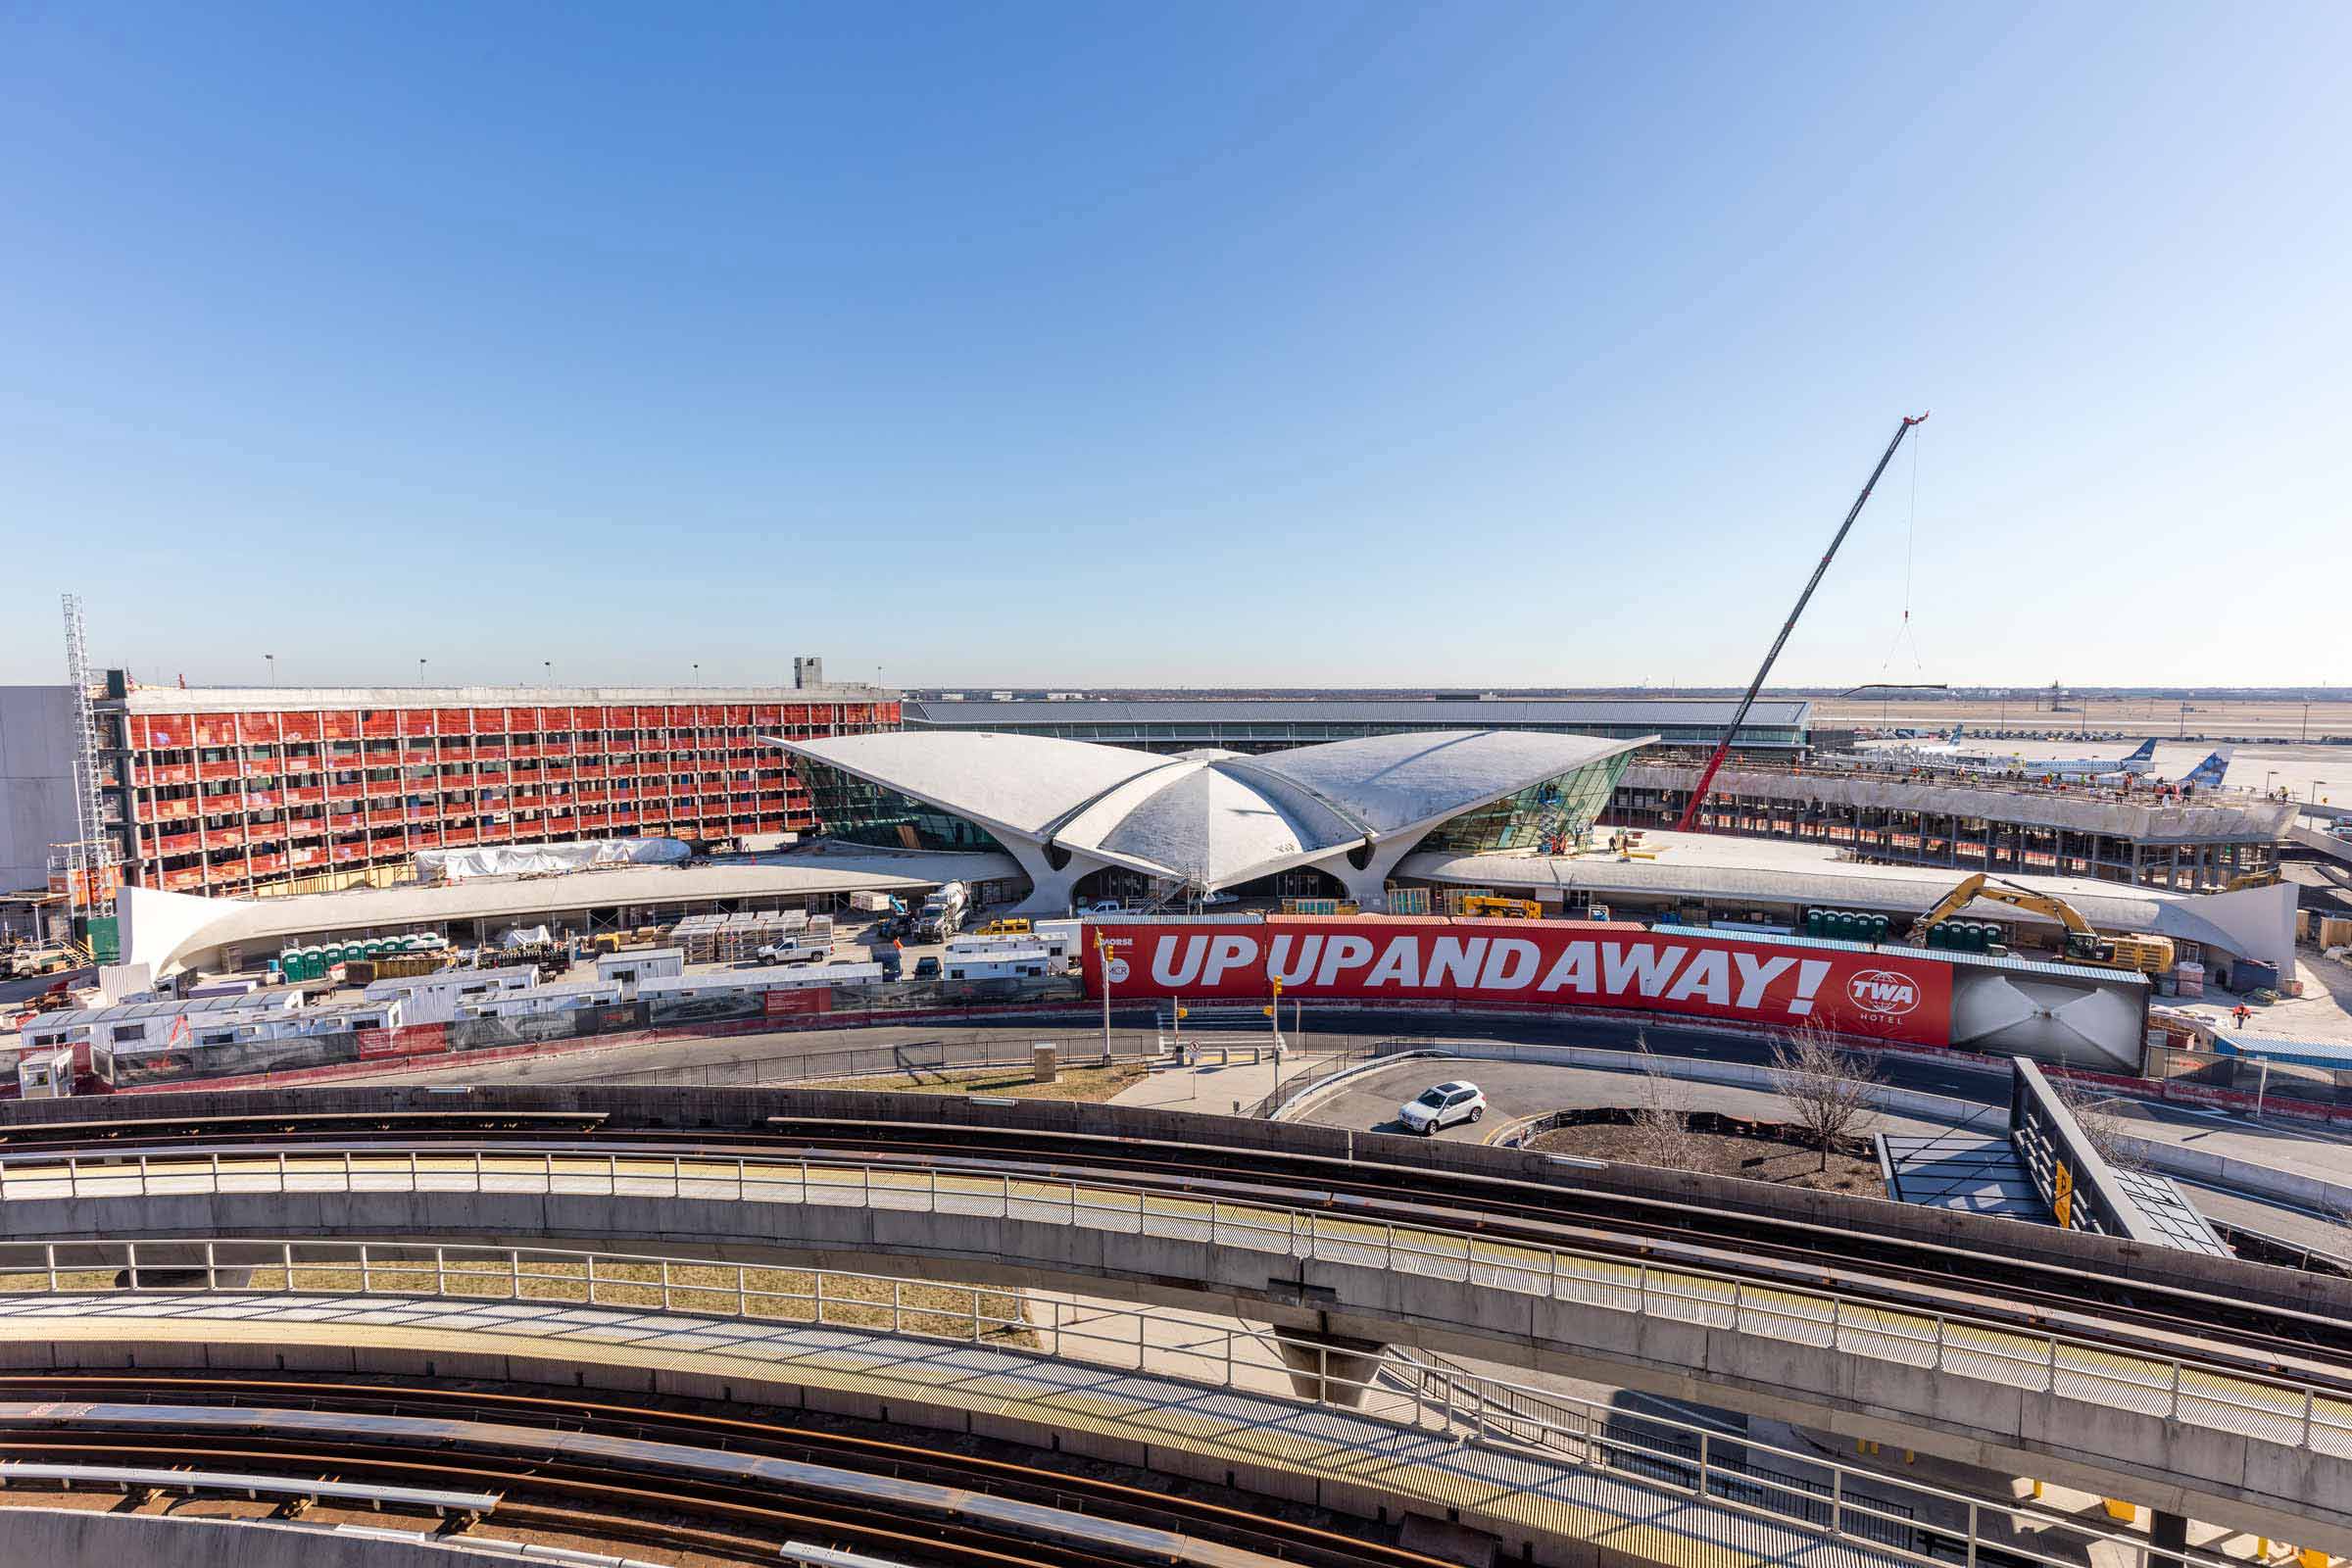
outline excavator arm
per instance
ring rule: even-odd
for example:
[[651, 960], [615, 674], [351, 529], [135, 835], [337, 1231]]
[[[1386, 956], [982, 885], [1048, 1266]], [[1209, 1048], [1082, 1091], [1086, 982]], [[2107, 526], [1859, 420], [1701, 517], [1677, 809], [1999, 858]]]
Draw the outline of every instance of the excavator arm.
[[2065, 956], [2071, 961], [2129, 969], [2151, 974], [2172, 968], [2177, 954], [2170, 939], [2154, 935], [2123, 935], [2101, 939], [2087, 919], [2063, 899], [1994, 879], [1983, 872], [1965, 878], [1915, 923], [1906, 940], [1913, 945], [1925, 945], [1931, 931], [1980, 898], [2040, 914], [2058, 922], [2066, 930]]
[[1929, 931], [1956, 915], [1979, 898], [2037, 912], [2060, 922], [2069, 932], [2083, 936], [2094, 935], [2089, 921], [2061, 899], [1994, 879], [1981, 871], [1968, 876], [1917, 920], [1907, 938], [1913, 944], [1925, 943]]

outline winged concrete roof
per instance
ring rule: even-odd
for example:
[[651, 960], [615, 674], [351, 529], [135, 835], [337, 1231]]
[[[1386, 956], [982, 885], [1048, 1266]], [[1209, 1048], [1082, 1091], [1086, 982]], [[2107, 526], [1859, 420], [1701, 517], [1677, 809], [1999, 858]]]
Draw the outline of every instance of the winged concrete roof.
[[1247, 758], [1209, 748], [1171, 757], [1087, 742], [986, 732], [911, 731], [775, 743], [794, 756], [825, 763], [992, 829], [1210, 888], [1241, 883], [1345, 850], [1423, 830], [1467, 809], [1639, 747], [1640, 741], [1516, 731], [1467, 731], [1375, 736]]

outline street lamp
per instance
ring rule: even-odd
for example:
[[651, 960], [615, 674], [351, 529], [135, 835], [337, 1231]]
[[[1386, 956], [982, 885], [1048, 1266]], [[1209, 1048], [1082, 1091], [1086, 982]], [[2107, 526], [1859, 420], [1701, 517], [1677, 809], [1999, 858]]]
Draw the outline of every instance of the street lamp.
[[425, 672], [427, 662], [426, 658], [420, 657], [417, 662], [419, 668], [419, 687], [423, 686], [425, 682]]
[[1099, 930], [1095, 936], [1102, 995], [1102, 1036], [1104, 1059], [1108, 1060], [1111, 1053], [1110, 1014], [1112, 950], [1106, 935]]
[[275, 683], [274, 664], [275, 658], [274, 654], [265, 654], [265, 659], [267, 662], [269, 673], [269, 684], [274, 688]]

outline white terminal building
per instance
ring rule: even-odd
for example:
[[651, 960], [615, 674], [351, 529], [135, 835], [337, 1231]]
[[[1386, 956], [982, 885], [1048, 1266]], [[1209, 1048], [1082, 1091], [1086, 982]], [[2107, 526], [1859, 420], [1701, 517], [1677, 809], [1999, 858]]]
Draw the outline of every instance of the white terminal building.
[[1253, 756], [1213, 748], [1163, 756], [1113, 746], [1018, 734], [938, 731], [779, 742], [809, 788], [813, 809], [827, 838], [907, 850], [995, 851], [1010, 856], [1027, 875], [1029, 892], [1014, 913], [1062, 913], [1074, 904], [1180, 887], [1205, 894], [1348, 898], [1369, 911], [1385, 908], [1387, 881], [1400, 860], [1423, 849], [1467, 853], [1558, 847], [1582, 836], [1605, 806], [1631, 757], [1646, 740], [1487, 730], [1380, 735]]

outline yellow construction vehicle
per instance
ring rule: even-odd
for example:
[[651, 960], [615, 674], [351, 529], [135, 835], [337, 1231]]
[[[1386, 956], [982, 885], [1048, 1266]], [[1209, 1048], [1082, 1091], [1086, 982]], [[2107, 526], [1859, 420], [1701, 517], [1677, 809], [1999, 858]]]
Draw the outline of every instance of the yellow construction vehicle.
[[2275, 867], [2262, 870], [2242, 873], [2230, 879], [2221, 891], [2227, 892], [2276, 885], [2283, 879], [2280, 871]]
[[2058, 921], [2065, 928], [2064, 956], [2068, 961], [2150, 973], [2171, 969], [2175, 960], [2175, 949], [2169, 938], [2144, 934], [2125, 934], [2102, 939], [2085, 918], [2062, 898], [1999, 881], [1981, 871], [1963, 880], [1914, 924], [1905, 940], [1916, 946], [1925, 946], [1931, 931], [1981, 898], [2038, 913]]
[[1493, 896], [1471, 896], [1460, 900], [1460, 913], [1466, 917], [1538, 919], [1542, 917], [1541, 905], [1535, 901]]
[[1005, 917], [992, 920], [981, 926], [975, 935], [982, 937], [1008, 937], [1027, 936], [1032, 934], [1032, 922], [1028, 918], [1016, 917]]

